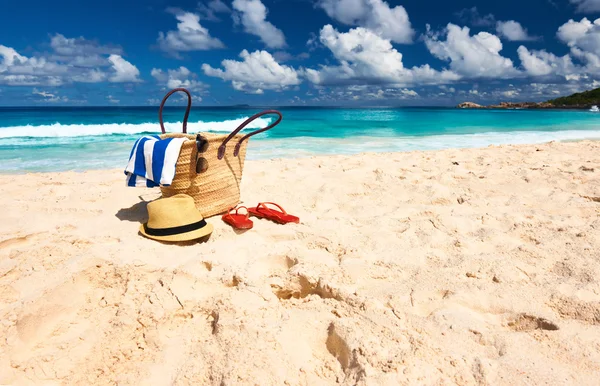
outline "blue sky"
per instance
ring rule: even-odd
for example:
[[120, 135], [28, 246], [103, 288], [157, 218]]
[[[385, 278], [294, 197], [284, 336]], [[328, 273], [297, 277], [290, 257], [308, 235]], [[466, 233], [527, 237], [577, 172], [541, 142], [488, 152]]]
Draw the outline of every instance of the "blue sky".
[[516, 100], [540, 100], [600, 86], [600, 19], [600, 0], [506, 0], [502, 2], [453, 0], [211, 0], [199, 1], [155, 0], [54, 1], [32, 0], [3, 2], [0, 14], [0, 106], [59, 105], [155, 105], [171, 87], [187, 87], [193, 92], [195, 105], [339, 105], [362, 106], [401, 105], [450, 105], [467, 100], [482, 103]]

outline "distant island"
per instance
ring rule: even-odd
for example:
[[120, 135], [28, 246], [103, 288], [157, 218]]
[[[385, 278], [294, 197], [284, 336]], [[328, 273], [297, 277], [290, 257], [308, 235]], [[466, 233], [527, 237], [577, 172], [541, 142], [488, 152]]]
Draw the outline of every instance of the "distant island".
[[457, 108], [468, 109], [589, 109], [593, 106], [596, 105], [600, 106], [600, 88], [573, 94], [569, 96], [558, 98], [544, 102], [502, 102], [496, 105], [483, 106], [472, 102], [465, 102], [458, 105]]

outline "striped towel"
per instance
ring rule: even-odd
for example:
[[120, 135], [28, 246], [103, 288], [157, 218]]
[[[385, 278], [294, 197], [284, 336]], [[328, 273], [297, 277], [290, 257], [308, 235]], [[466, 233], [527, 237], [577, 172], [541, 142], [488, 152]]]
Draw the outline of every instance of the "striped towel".
[[174, 138], [162, 139], [157, 135], [150, 135], [139, 138], [135, 143], [131, 151], [128, 164], [125, 169], [126, 181], [127, 186], [132, 187], [145, 187], [170, 186], [174, 177], [176, 164], [182, 145], [188, 138]]

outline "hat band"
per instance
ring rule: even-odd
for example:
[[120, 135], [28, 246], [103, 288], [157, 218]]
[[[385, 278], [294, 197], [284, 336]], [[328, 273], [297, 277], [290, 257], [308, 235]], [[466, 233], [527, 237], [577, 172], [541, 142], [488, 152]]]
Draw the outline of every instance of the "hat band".
[[197, 230], [202, 228], [207, 225], [205, 219], [200, 221], [192, 224], [182, 226], [167, 228], [151, 228], [144, 224], [144, 229], [148, 235], [153, 236], [170, 236], [189, 232]]

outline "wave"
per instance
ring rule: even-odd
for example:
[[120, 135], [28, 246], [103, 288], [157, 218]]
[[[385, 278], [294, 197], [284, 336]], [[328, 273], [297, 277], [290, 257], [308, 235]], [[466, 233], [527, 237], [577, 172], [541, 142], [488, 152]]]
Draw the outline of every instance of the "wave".
[[[54, 123], [56, 124], [35, 126], [30, 125], [22, 126], [0, 127], [0, 138], [37, 137], [79, 137], [84, 136], [123, 135], [130, 135], [146, 133], [160, 133], [160, 127], [158, 123], [147, 123], [135, 124], [121, 123], [99, 124], [66, 124]], [[249, 117], [244, 117], [238, 119], [222, 121], [207, 122], [203, 121], [192, 122], [188, 122], [187, 128], [189, 133], [203, 132], [224, 133], [229, 133], [245, 121]], [[272, 118], [257, 118], [248, 125], [245, 130], [265, 127], [270, 124]], [[165, 122], [165, 128], [167, 132], [181, 132], [182, 128], [182, 122]]]
[[[248, 144], [247, 159], [301, 158], [322, 155], [395, 152], [403, 151], [438, 150], [452, 148], [479, 148], [491, 145], [544, 143], [551, 141], [570, 141], [588, 139], [600, 139], [600, 130], [566, 130], [558, 131], [489, 132], [474, 134], [457, 134], [422, 136], [356, 136], [344, 138], [304, 137], [272, 138], [266, 137], [260, 138], [254, 137]], [[81, 138], [45, 138], [47, 139], [16, 138], [2, 140], [0, 146], [1, 173], [20, 173], [29, 171], [46, 172], [118, 168], [125, 167], [132, 142], [120, 141], [115, 137], [116, 142], [92, 141]], [[31, 147], [27, 150], [23, 149], [27, 146]]]

